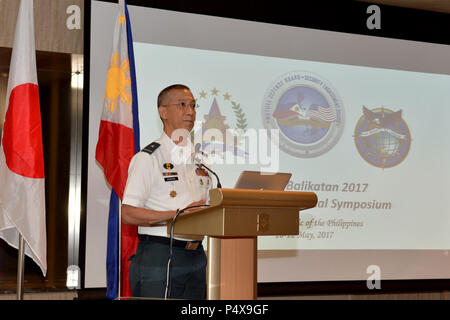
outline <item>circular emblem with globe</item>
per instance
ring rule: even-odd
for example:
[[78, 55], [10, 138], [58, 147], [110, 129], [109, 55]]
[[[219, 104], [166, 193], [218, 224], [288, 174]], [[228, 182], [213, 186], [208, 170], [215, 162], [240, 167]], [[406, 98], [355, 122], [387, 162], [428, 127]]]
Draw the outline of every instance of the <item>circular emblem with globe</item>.
[[287, 153], [296, 157], [307, 158], [316, 157], [323, 154], [332, 148], [337, 142], [342, 134], [344, 123], [344, 114], [341, 100], [336, 91], [326, 80], [310, 72], [296, 71], [284, 75], [275, 80], [266, 92], [263, 102], [263, 124], [268, 129], [280, 129], [279, 144], [280, 148]]
[[377, 167], [384, 168], [388, 168], [396, 166], [404, 160], [409, 152], [411, 141], [410, 131], [406, 123], [402, 117], [402, 111], [394, 111], [384, 108], [378, 108], [370, 110], [363, 106], [363, 115], [359, 120], [356, 126], [354, 138], [356, 146], [361, 156], [369, 163]]

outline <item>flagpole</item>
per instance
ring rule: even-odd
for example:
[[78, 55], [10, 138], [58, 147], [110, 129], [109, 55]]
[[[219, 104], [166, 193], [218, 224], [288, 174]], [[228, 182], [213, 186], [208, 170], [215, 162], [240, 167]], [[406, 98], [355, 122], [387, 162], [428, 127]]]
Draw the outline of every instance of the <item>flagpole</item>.
[[25, 260], [24, 262], [25, 256], [25, 245], [23, 236], [19, 232], [19, 249], [18, 254], [17, 275], [17, 284], [16, 299], [19, 300], [23, 300], [23, 296], [24, 294], [23, 290], [24, 280], [24, 266]]
[[118, 237], [119, 237], [118, 246], [118, 251], [119, 249], [118, 256], [118, 286], [117, 300], [120, 300], [121, 296], [121, 266], [122, 262], [121, 245], [121, 201], [119, 197], [118, 204], [119, 202], [118, 211], [118, 228], [119, 232]]

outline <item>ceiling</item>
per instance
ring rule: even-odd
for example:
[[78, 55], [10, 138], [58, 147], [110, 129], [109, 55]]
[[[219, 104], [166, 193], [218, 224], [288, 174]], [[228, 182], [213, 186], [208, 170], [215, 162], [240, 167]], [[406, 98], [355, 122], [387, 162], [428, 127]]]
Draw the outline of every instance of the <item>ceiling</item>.
[[395, 6], [422, 10], [426, 11], [430, 11], [446, 13], [450, 13], [450, 0], [357, 0], [360, 1], [377, 4]]

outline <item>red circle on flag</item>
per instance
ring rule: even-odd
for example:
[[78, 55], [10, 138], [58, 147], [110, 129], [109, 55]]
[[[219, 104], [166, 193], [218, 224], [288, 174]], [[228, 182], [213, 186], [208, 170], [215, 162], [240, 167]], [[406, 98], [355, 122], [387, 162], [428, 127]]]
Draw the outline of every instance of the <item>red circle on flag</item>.
[[3, 133], [2, 145], [3, 147], [7, 165], [10, 170], [25, 177], [34, 178], [44, 178], [44, 164], [42, 138], [42, 133], [38, 87], [36, 84], [26, 83], [16, 87], [11, 91], [8, 108], [6, 112]]

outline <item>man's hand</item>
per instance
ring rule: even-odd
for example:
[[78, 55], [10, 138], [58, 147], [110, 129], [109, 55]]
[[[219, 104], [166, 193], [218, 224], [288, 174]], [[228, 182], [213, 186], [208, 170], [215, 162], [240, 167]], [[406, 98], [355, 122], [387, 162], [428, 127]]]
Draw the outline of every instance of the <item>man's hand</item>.
[[[196, 206], [205, 205], [206, 201], [206, 198], [201, 199], [201, 200], [190, 203], [187, 207]], [[202, 207], [193, 207], [195, 208], [186, 209], [185, 212], [192, 212], [204, 208]]]

